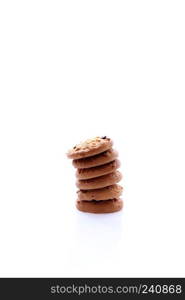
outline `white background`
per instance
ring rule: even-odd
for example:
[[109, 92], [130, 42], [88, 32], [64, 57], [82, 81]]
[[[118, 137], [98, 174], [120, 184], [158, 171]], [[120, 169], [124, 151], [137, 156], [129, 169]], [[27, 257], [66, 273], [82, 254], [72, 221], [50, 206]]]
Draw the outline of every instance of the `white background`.
[[[185, 84], [185, 1], [115, 1], [88, 0], [82, 1], [9, 1], [0, 1], [0, 276], [132, 276], [185, 276], [185, 245], [184, 238], [185, 216]], [[66, 151], [80, 141], [98, 135], [108, 135], [115, 141], [115, 148], [119, 151], [124, 179], [122, 183], [125, 189], [123, 196], [125, 205], [122, 212], [108, 215], [94, 215], [77, 212], [75, 208], [76, 192], [74, 170], [70, 162], [66, 157]]]

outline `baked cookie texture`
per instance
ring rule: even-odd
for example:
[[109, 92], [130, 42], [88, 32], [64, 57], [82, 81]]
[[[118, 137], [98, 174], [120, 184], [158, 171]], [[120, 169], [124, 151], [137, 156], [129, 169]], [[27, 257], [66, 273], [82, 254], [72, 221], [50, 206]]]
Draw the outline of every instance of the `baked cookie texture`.
[[84, 169], [93, 167], [103, 165], [110, 162], [114, 161], [118, 156], [118, 152], [112, 148], [104, 152], [97, 155], [94, 155], [90, 157], [79, 159], [77, 159], [73, 160], [73, 166], [76, 168], [80, 168]]
[[123, 201], [120, 199], [111, 199], [111, 200], [93, 201], [77, 201], [76, 204], [77, 209], [83, 212], [96, 213], [111, 213], [116, 212], [122, 209], [123, 205]]
[[118, 183], [122, 178], [122, 174], [117, 170], [120, 166], [120, 162], [118, 159], [118, 152], [112, 148], [113, 144], [112, 140], [106, 136], [102, 137], [96, 137], [80, 143], [67, 152], [67, 157], [72, 159], [72, 163], [76, 170], [76, 179], [77, 177], [76, 186], [78, 187], [76, 205], [77, 209], [83, 212], [94, 213], [112, 213], [121, 210], [123, 206], [123, 202], [120, 196], [122, 195], [123, 189]]
[[67, 156], [72, 159], [76, 159], [83, 158], [95, 155], [110, 149], [113, 144], [112, 140], [110, 139], [105, 136], [103, 137], [97, 137], [90, 139], [87, 140], [76, 145], [71, 149], [68, 151]]
[[117, 170], [120, 166], [120, 161], [117, 159], [109, 163], [102, 165], [90, 168], [82, 169], [77, 169], [76, 173], [76, 177], [79, 179], [88, 179], [97, 177], [105, 175], [113, 172]]
[[91, 189], [96, 189], [103, 188], [110, 185], [117, 183], [122, 179], [122, 176], [120, 172], [119, 171], [115, 171], [115, 172], [98, 177], [84, 180], [77, 180], [76, 184], [78, 188], [86, 190]]
[[115, 184], [102, 188], [98, 189], [84, 190], [79, 190], [77, 191], [78, 201], [90, 201], [94, 200], [95, 201], [111, 199], [117, 199], [121, 196], [123, 191], [123, 187], [117, 184]]

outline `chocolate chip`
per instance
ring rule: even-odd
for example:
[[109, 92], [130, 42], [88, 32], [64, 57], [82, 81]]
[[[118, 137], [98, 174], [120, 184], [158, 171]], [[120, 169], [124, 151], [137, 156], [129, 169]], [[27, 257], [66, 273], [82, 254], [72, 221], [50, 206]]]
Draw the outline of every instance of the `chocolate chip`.
[[104, 136], [102, 137], [100, 138], [102, 139], [106, 139], [108, 137]]

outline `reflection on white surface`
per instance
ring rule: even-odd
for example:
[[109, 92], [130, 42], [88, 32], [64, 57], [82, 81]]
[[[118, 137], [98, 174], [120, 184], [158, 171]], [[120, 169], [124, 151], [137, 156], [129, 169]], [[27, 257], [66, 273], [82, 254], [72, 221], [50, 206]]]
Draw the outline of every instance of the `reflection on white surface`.
[[[71, 227], [71, 235], [72, 239], [68, 245], [68, 252], [66, 256], [66, 262], [65, 266], [66, 272], [66, 276], [75, 276], [79, 277], [90, 276], [114, 276], [119, 275], [117, 271], [119, 269], [120, 261], [120, 254], [122, 257], [122, 248], [124, 235], [123, 222], [122, 224], [123, 216], [123, 211], [107, 214], [93, 214], [80, 212], [76, 210], [75, 215], [73, 215]], [[67, 266], [71, 267], [69, 273]]]
[[122, 220], [122, 215], [123, 217], [122, 211], [116, 213], [106, 214], [97, 214], [83, 213], [77, 211], [76, 216], [75, 231], [75, 235], [76, 247], [82, 248], [89, 253], [93, 252], [99, 254], [107, 252], [112, 250], [116, 248], [123, 235]]

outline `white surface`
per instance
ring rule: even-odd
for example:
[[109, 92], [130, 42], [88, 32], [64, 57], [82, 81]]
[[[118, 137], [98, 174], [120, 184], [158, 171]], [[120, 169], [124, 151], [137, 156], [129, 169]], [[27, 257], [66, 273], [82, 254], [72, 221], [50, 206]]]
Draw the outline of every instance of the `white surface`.
[[[0, 276], [180, 276], [185, 276], [185, 247], [184, 236], [185, 220], [184, 216], [185, 206], [185, 142], [184, 138], [185, 118], [184, 102], [185, 98], [185, 43], [184, 39], [185, 19], [185, 1], [36, 1], [0, 1], [0, 80], [1, 84], [0, 95]], [[107, 135], [113, 138], [122, 162], [125, 207], [121, 213], [110, 215], [90, 215], [77, 212], [74, 206], [76, 194], [74, 171], [70, 161], [66, 159], [65, 151], [81, 140], [98, 135]]]

